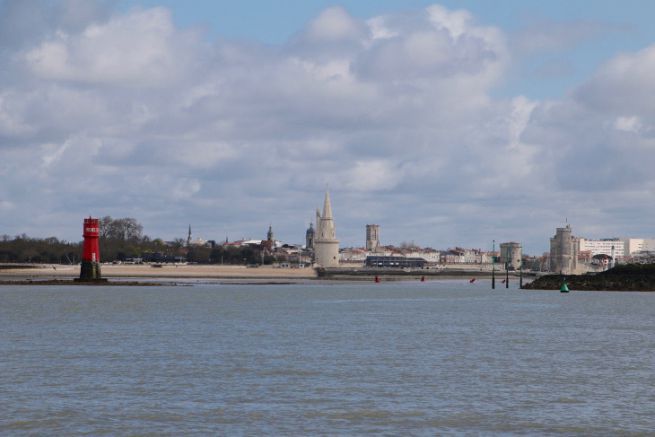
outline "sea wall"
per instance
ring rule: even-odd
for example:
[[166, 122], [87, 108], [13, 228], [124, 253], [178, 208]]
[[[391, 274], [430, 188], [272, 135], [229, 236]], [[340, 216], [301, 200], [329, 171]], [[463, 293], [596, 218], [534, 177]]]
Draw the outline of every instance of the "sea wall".
[[568, 286], [571, 291], [579, 290], [600, 291], [655, 291], [655, 264], [637, 265], [629, 264], [619, 266], [601, 273], [580, 275], [571, 275], [564, 277], [557, 274], [543, 276], [530, 283], [524, 285], [523, 289], [538, 290], [559, 290], [564, 280], [566, 280]]

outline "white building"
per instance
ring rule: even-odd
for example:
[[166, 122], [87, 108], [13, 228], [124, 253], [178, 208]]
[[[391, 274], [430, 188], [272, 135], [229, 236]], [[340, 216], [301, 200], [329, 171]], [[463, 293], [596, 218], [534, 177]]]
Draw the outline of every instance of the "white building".
[[640, 252], [651, 251], [655, 251], [655, 239], [633, 238], [623, 238], [624, 248], [624, 252], [626, 256], [635, 254]]
[[440, 262], [446, 264], [482, 264], [484, 257], [484, 253], [479, 249], [469, 249], [457, 247], [456, 248], [452, 248], [441, 254], [441, 258]]
[[435, 264], [440, 262], [441, 255], [439, 251], [435, 250], [428, 251], [424, 250], [417, 250], [419, 251], [414, 251], [406, 254], [407, 257], [422, 258], [431, 263], [435, 263]]
[[579, 246], [579, 251], [590, 251], [591, 256], [602, 255], [610, 256], [614, 259], [619, 258], [623, 258], [625, 255], [625, 241], [618, 238], [613, 238], [594, 240], [582, 238], [578, 238]]
[[369, 252], [364, 249], [360, 248], [346, 248], [340, 250], [339, 254], [340, 258], [340, 262], [345, 263], [361, 263], [363, 264], [369, 254]]
[[316, 211], [316, 229], [314, 241], [314, 251], [316, 264], [321, 267], [338, 267], [339, 263], [339, 242], [336, 238], [335, 228], [329, 194], [326, 190], [324, 202], [323, 211], [322, 215], [319, 210]]

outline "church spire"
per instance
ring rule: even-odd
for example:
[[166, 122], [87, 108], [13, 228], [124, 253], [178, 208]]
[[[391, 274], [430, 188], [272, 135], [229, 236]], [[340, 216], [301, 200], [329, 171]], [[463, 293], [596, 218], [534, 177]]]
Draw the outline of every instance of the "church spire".
[[330, 198], [328, 190], [326, 189], [322, 216], [319, 210], [316, 211], [316, 228], [313, 241], [314, 253], [314, 260], [316, 264], [322, 267], [339, 267], [339, 242], [336, 238], [335, 228]]
[[332, 219], [332, 212], [330, 199], [329, 194], [329, 193], [326, 189], [325, 196], [322, 218], [325, 219]]

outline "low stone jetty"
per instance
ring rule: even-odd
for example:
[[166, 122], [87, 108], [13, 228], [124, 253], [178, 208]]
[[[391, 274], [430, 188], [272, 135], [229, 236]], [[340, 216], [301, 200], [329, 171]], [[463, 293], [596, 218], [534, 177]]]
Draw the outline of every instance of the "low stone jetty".
[[535, 290], [559, 290], [565, 278], [568, 286], [571, 291], [581, 290], [588, 291], [655, 291], [655, 264], [627, 264], [617, 266], [612, 269], [602, 272], [594, 274], [576, 275], [569, 275], [564, 277], [558, 274], [548, 275], [542, 276], [534, 281], [523, 286], [524, 289]]
[[[427, 280], [450, 279], [489, 279], [493, 276], [491, 271], [452, 269], [410, 269], [392, 268], [341, 267], [337, 268], [317, 268], [316, 271], [318, 279], [330, 280], [365, 281], [373, 280], [376, 277], [386, 281], [399, 280], [410, 280], [423, 278]], [[505, 276], [505, 271], [496, 270], [495, 274], [498, 281], [502, 280]], [[509, 276], [513, 278], [518, 278], [518, 272], [510, 272]]]

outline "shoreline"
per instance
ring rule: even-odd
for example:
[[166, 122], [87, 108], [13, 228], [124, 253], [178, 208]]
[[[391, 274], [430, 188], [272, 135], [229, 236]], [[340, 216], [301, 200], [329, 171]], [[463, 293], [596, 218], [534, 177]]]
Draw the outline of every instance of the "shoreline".
[[[101, 269], [102, 277], [106, 279], [137, 279], [141, 278], [171, 280], [200, 279], [267, 279], [271, 280], [282, 279], [313, 279], [317, 277], [315, 270], [311, 268], [281, 268], [265, 267], [251, 268], [244, 266], [196, 265], [161, 265], [161, 267], [153, 267], [147, 264], [138, 265], [114, 264], [102, 264]], [[79, 277], [81, 267], [74, 265], [40, 264], [42, 265], [5, 265], [0, 268], [0, 281], [25, 281], [38, 279], [59, 280], [72, 280]]]
[[[312, 282], [371, 282], [377, 276], [381, 282], [410, 281], [418, 281], [423, 277], [425, 281], [446, 280], [491, 280], [491, 272], [458, 270], [417, 270], [407, 271], [395, 269], [380, 270], [350, 267], [346, 267], [324, 270], [311, 267], [299, 268], [280, 268], [268, 266], [250, 267], [235, 265], [162, 264], [155, 267], [149, 264], [101, 264], [102, 278], [110, 281], [92, 285], [125, 285], [129, 282], [133, 285], [150, 285], [154, 282], [163, 285], [215, 283], [228, 284], [292, 284]], [[36, 264], [32, 265], [18, 264], [2, 264], [0, 268], [0, 285], [67, 285], [79, 277], [80, 265]], [[502, 280], [501, 275], [497, 273], [496, 280]], [[74, 285], [86, 284], [76, 281]], [[513, 280], [518, 278], [510, 275]], [[533, 278], [523, 278], [528, 281]]]
[[67, 285], [80, 286], [122, 286], [126, 287], [135, 286], [147, 286], [180, 285], [172, 282], [170, 283], [139, 281], [77, 281], [70, 279], [26, 279], [18, 280], [0, 280], [0, 286], [6, 285], [29, 286], [50, 286], [54, 285], [59, 286]]

